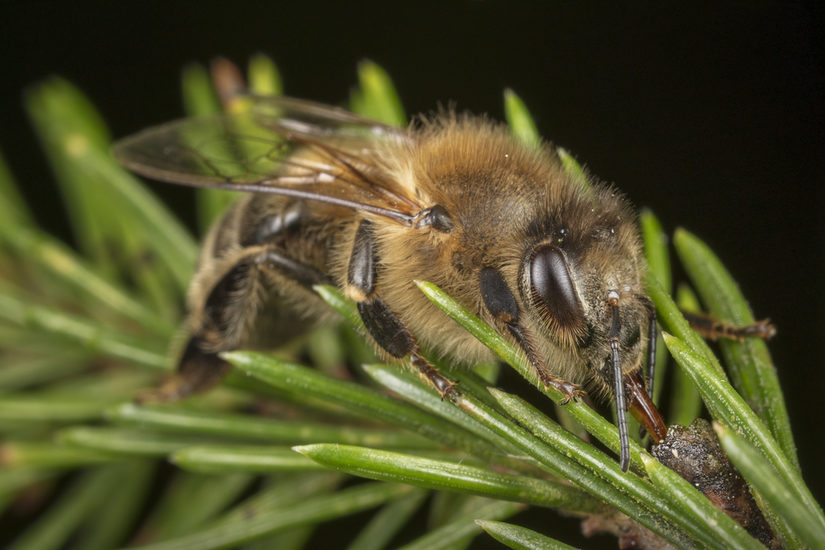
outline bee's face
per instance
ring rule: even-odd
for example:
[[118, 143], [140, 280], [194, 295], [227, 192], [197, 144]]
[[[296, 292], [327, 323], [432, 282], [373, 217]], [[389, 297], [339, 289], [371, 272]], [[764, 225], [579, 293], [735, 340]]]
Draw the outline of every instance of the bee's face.
[[[635, 371], [641, 365], [645, 343], [645, 331], [650, 315], [642, 285], [640, 250], [633, 218], [622, 210], [617, 213], [576, 218], [575, 223], [556, 224], [547, 237], [528, 247], [521, 261], [519, 288], [527, 309], [547, 339], [554, 345], [573, 350], [585, 363], [589, 371], [606, 383], [612, 383], [610, 329], [616, 330], [623, 372]], [[618, 325], [614, 328], [614, 307], [618, 307]]]

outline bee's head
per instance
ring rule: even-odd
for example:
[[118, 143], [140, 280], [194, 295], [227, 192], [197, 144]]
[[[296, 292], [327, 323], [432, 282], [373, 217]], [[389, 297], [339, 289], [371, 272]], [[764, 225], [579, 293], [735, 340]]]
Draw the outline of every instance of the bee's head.
[[[568, 399], [576, 399], [577, 387], [555, 376], [566, 364], [553, 365], [547, 361], [566, 361], [578, 378], [572, 381], [586, 380], [605, 393], [613, 393], [617, 409], [624, 410], [629, 402], [632, 412], [639, 411], [644, 425], [661, 438], [665, 430], [663, 421], [645, 392], [640, 371], [648, 338], [652, 309], [643, 289], [644, 266], [636, 219], [628, 202], [612, 188], [592, 182], [585, 188], [579, 181], [565, 180], [566, 176], [556, 174], [564, 184], [553, 180], [544, 188], [529, 187], [534, 193], [526, 200], [484, 202], [489, 206], [478, 218], [492, 221], [479, 227], [498, 231], [502, 245], [490, 246], [491, 238], [474, 238], [481, 262], [478, 281], [484, 306], [501, 331], [516, 341], [545, 384], [556, 388]], [[623, 469], [628, 465], [628, 435], [624, 415], [620, 414], [619, 428]], [[630, 391], [630, 400], [624, 397], [625, 390]]]
[[649, 302], [643, 291], [641, 252], [632, 219], [603, 216], [592, 222], [554, 228], [549, 239], [544, 238], [526, 250], [520, 265], [519, 288], [524, 305], [545, 337], [555, 345], [575, 352], [595, 377], [611, 387], [614, 379], [613, 350], [618, 349], [623, 373], [637, 370], [642, 362], [650, 311]]
[[[522, 263], [520, 282], [521, 296], [543, 335], [557, 346], [566, 348], [578, 356], [591, 374], [588, 378], [613, 394], [616, 405], [621, 451], [621, 467], [625, 472], [629, 466], [629, 448], [628, 429], [623, 412], [629, 403], [648, 430], [653, 429], [658, 439], [661, 422], [658, 412], [641, 409], [641, 403], [653, 405], [645, 396], [640, 374], [649, 324], [652, 313], [648, 300], [642, 292], [638, 248], [616, 239], [607, 239], [613, 245], [605, 247], [591, 241], [584, 247], [574, 246], [562, 247], [563, 242], [543, 242], [534, 247], [525, 257]], [[630, 400], [625, 396], [629, 390]]]

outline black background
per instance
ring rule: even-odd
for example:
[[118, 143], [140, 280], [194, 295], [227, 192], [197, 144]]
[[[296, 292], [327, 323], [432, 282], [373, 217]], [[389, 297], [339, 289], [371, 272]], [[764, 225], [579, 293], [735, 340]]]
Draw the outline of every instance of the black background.
[[[809, 5], [796, 3], [694, 4], [689, 10], [628, 2], [585, 6], [573, 3], [455, 2], [447, 6], [422, 1], [402, 8], [388, 3], [236, 2], [0, 2], [0, 91], [3, 103], [0, 146], [46, 226], [65, 235], [66, 227], [47, 169], [21, 108], [22, 89], [51, 74], [60, 74], [81, 87], [101, 110], [116, 137], [181, 115], [178, 80], [181, 67], [190, 60], [204, 62], [219, 54], [241, 62], [260, 50], [273, 56], [281, 69], [288, 95], [341, 104], [355, 81], [355, 63], [366, 57], [379, 63], [392, 74], [409, 113], [427, 111], [453, 100], [459, 108], [502, 117], [501, 90], [509, 86], [521, 95], [535, 116], [542, 134], [571, 151], [599, 177], [617, 184], [638, 205], [652, 208], [669, 230], [682, 225], [707, 241], [727, 264], [749, 298], [757, 317], [771, 316], [780, 329], [771, 346], [788, 403], [805, 476], [820, 500], [825, 493], [825, 479], [819, 463], [825, 451], [823, 351], [823, 181], [825, 177], [823, 12]], [[153, 185], [190, 220], [190, 191]]]

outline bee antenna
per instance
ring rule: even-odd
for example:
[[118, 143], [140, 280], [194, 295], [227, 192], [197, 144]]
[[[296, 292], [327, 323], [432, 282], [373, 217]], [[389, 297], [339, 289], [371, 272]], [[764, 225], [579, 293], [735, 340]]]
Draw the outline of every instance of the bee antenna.
[[[655, 308], [649, 303], [650, 317], [648, 331], [648, 351], [646, 381], [647, 396], [653, 401], [656, 368], [657, 334], [657, 314]], [[643, 438], [646, 431], [644, 426], [639, 426], [639, 437]]]
[[648, 339], [648, 375], [647, 385], [648, 395], [652, 400], [654, 391], [657, 338], [657, 315], [655, 309], [651, 313], [649, 324]]
[[629, 467], [629, 437], [625, 411], [624, 383], [621, 366], [619, 352], [620, 319], [619, 312], [619, 296], [617, 292], [611, 290], [608, 294], [608, 303], [612, 310], [612, 319], [608, 337], [612, 353], [612, 363], [614, 386], [614, 394], [616, 406], [617, 427], [619, 432], [620, 452], [620, 468], [625, 473]]

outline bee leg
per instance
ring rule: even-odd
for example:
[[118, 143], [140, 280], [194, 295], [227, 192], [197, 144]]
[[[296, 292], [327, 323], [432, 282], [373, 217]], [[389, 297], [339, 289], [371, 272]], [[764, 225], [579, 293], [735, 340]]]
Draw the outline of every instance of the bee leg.
[[527, 332], [519, 324], [515, 323], [506, 325], [508, 329], [515, 338], [521, 348], [525, 353], [531, 365], [538, 375], [540, 380], [545, 387], [553, 387], [563, 395], [560, 405], [565, 405], [571, 401], [578, 401], [585, 393], [579, 385], [554, 376], [549, 371], [546, 365], [539, 357], [532, 344], [532, 340]]
[[315, 269], [281, 254], [279, 250], [264, 246], [255, 246], [242, 250], [222, 276], [212, 286], [198, 314], [193, 314], [196, 324], [179, 360], [176, 373], [158, 388], [143, 393], [138, 397], [138, 401], [166, 401], [175, 400], [207, 390], [220, 381], [230, 369], [231, 365], [219, 357], [219, 353], [239, 348], [247, 335], [247, 328], [257, 315], [263, 290], [262, 271], [269, 270], [307, 287], [322, 283], [330, 283], [329, 279]]
[[207, 276], [201, 275], [193, 281], [193, 285], [211, 286], [203, 302], [190, 311], [189, 328], [190, 336], [178, 361], [176, 372], [158, 388], [144, 392], [138, 396], [138, 401], [172, 401], [207, 390], [219, 381], [230, 370], [230, 365], [218, 356], [220, 352], [234, 349], [239, 345], [243, 330], [243, 322], [236, 322], [249, 317], [244, 308], [257, 307], [257, 300], [252, 299], [259, 282], [253, 258], [261, 252], [256, 251], [251, 254], [241, 252], [215, 282], [204, 280]]
[[743, 326], [738, 326], [705, 314], [682, 311], [683, 314], [693, 328], [705, 338], [714, 341], [720, 338], [741, 341], [748, 337], [754, 337], [767, 340], [773, 337], [776, 333], [776, 327], [767, 319]]
[[139, 403], [163, 402], [179, 400], [189, 395], [205, 391], [214, 385], [232, 368], [227, 362], [220, 358], [216, 352], [205, 351], [205, 340], [198, 336], [191, 336], [188, 341], [178, 362], [177, 370], [174, 375], [166, 379], [159, 387], [146, 390], [139, 393], [134, 400]]
[[410, 354], [411, 364], [427, 382], [431, 384], [442, 396], [451, 399], [456, 398], [455, 382], [443, 376], [439, 371], [420, 355], [416, 341], [398, 317], [380, 297], [373, 294], [372, 298], [357, 303], [359, 313], [367, 330], [378, 345], [392, 357], [400, 359]]
[[357, 229], [347, 273], [347, 294], [356, 300], [359, 313], [368, 332], [379, 346], [392, 357], [400, 359], [410, 354], [412, 366], [444, 397], [452, 399], [456, 396], [455, 382], [445, 377], [419, 354], [417, 342], [396, 314], [376, 292], [376, 285], [378, 260], [372, 224], [368, 221], [362, 221]]
[[529, 361], [545, 387], [552, 386], [564, 395], [563, 404], [568, 403], [571, 399], [576, 400], [585, 393], [577, 385], [551, 375], [543, 361], [539, 357], [535, 349], [529, 334], [519, 322], [519, 307], [514, 295], [510, 290], [499, 271], [491, 267], [485, 267], [480, 271], [479, 284], [483, 300], [489, 312], [508, 329], [526, 355]]

